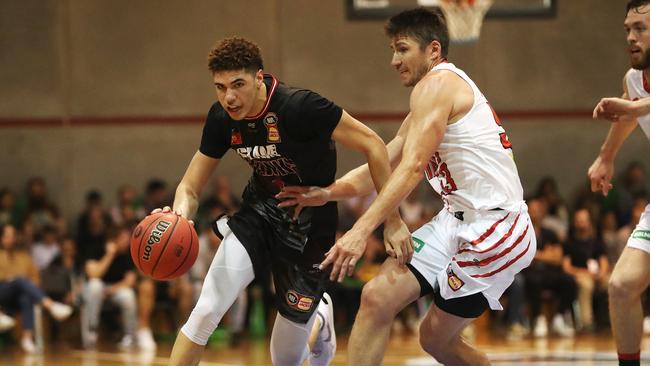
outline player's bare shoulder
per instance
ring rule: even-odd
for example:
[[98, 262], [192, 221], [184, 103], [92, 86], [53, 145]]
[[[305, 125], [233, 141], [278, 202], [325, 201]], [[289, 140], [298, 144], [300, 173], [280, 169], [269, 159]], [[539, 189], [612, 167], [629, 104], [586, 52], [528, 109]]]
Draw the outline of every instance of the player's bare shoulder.
[[448, 124], [452, 124], [460, 119], [471, 110], [474, 102], [474, 93], [471, 86], [461, 77], [453, 71], [443, 69], [441, 70], [432, 70], [417, 83], [412, 93], [422, 93], [437, 96], [444, 99], [451, 104], [451, 110], [449, 115]]

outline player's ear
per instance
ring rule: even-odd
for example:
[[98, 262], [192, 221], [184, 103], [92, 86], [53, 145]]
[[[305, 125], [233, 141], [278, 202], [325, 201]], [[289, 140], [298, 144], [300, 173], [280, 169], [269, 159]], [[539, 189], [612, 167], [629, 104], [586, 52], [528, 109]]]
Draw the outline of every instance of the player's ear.
[[261, 86], [263, 82], [264, 74], [262, 69], [259, 69], [255, 74], [255, 83], [258, 88], [261, 87]]
[[437, 59], [442, 58], [442, 46], [440, 42], [436, 40], [432, 40], [434, 41], [430, 42], [425, 51], [426, 51], [427, 56], [430, 61], [433, 61]]

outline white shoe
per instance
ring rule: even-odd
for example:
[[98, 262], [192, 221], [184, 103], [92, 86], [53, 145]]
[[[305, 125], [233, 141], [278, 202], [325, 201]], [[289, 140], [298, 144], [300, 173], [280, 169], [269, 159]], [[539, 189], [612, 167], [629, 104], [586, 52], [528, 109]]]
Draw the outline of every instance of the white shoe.
[[23, 337], [21, 340], [21, 346], [23, 350], [27, 353], [32, 354], [36, 353], [37, 349], [35, 344], [31, 337]]
[[541, 315], [537, 317], [533, 333], [534, 337], [539, 338], [546, 337], [548, 334], [548, 328], [547, 324], [546, 319], [543, 315]]
[[72, 314], [73, 310], [71, 306], [58, 302], [53, 302], [49, 309], [48, 309], [53, 318], [58, 321], [62, 321], [68, 318]]
[[0, 313], [0, 332], [3, 332], [8, 330], [14, 327], [15, 325], [15, 320], [11, 317], [1, 312]]
[[334, 317], [333, 304], [330, 296], [325, 292], [317, 308], [317, 316], [319, 316], [321, 320], [321, 328], [312, 350], [310, 350], [309, 359], [309, 366], [325, 366], [329, 365], [333, 358], [336, 351], [336, 337], [334, 325]]
[[118, 348], [121, 350], [125, 351], [132, 350], [135, 346], [135, 344], [133, 336], [129, 334], [125, 334], [122, 338], [118, 344]]
[[562, 314], [555, 314], [553, 319], [552, 326], [553, 332], [554, 332], [562, 337], [573, 337], [575, 332], [573, 328], [566, 323]]
[[137, 331], [136, 335], [137, 339], [137, 343], [140, 350], [145, 351], [155, 351], [157, 346], [154, 339], [150, 328], [142, 328]]
[[646, 334], [650, 334], [650, 316], [648, 316], [644, 318], [643, 323], [643, 333]]

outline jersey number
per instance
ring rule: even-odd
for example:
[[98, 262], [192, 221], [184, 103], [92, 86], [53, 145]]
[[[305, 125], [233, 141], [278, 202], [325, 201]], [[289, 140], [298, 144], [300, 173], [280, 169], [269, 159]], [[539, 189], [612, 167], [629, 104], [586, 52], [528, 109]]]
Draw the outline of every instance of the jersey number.
[[425, 174], [428, 180], [432, 180], [434, 176], [440, 178], [441, 190], [442, 194], [449, 194], [457, 190], [457, 186], [451, 175], [446, 163], [442, 162], [442, 159], [437, 151], [431, 158], [425, 169]]

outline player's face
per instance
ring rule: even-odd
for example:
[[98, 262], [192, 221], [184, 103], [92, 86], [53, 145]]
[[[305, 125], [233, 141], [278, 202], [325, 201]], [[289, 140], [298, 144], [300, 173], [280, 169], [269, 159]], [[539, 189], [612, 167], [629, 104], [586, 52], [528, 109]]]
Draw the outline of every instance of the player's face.
[[221, 105], [233, 120], [241, 120], [250, 115], [255, 115], [261, 108], [259, 101], [260, 99], [260, 91], [263, 84], [263, 75], [261, 70], [254, 74], [243, 70], [237, 71], [222, 71], [213, 73], [213, 78], [216, 89], [217, 97]]
[[429, 45], [425, 50], [422, 50], [419, 43], [413, 38], [406, 36], [395, 36], [391, 41], [391, 46], [393, 53], [391, 64], [399, 73], [400, 80], [404, 86], [410, 87], [415, 85], [431, 69], [431, 59], [428, 52]]
[[630, 56], [630, 61], [632, 68], [641, 70], [650, 68], [650, 5], [646, 5], [630, 10], [627, 15], [624, 24], [627, 35], [628, 49]]

